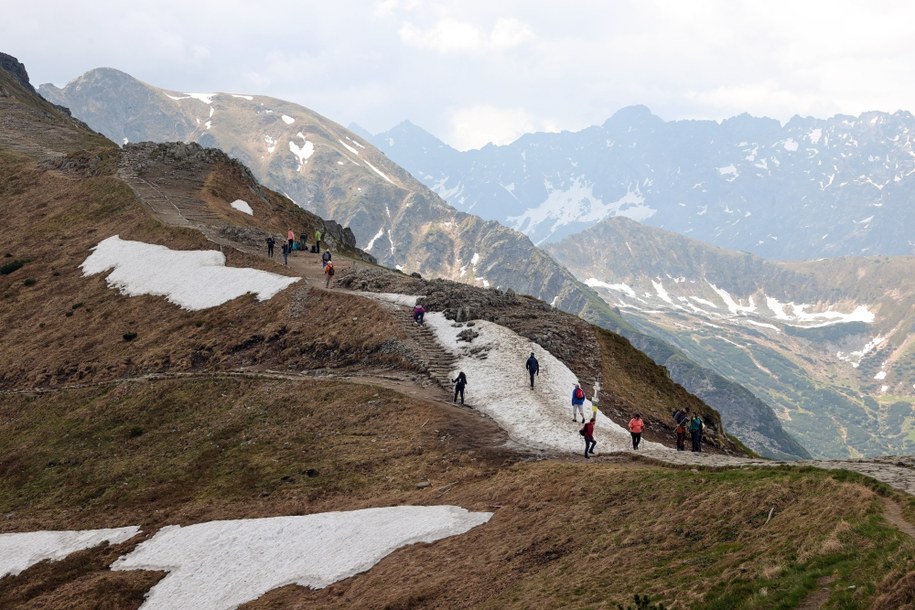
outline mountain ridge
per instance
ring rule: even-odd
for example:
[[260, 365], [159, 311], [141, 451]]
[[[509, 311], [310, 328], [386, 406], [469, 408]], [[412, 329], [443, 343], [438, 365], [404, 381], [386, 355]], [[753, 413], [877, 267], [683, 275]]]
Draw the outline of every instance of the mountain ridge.
[[[631, 340], [666, 356], [667, 349], [643, 338], [593, 291], [531, 243], [527, 237], [490, 220], [455, 210], [358, 136], [301, 106], [265, 97], [234, 94], [191, 94], [161, 90], [121, 73], [99, 69], [74, 80], [63, 90], [38, 87], [53, 99], [71, 104], [75, 112], [114, 138], [143, 135], [144, 139], [159, 140], [177, 135], [171, 130], [178, 122], [170, 121], [160, 129], [146, 119], [182, 110], [189, 113], [182, 124], [194, 126], [182, 137], [219, 147], [250, 166], [255, 175], [302, 206], [352, 227], [362, 248], [376, 256], [380, 263], [408, 272], [418, 270], [425, 275], [532, 295], [612, 331], [625, 333]], [[777, 426], [765, 428], [765, 434], [752, 433], [753, 449], [771, 457], [809, 456]], [[677, 374], [708, 380], [696, 390], [712, 399], [720, 395], [736, 396], [734, 392], [717, 393], [717, 387], [733, 385], [714, 373], [693, 370], [681, 356]], [[757, 410], [759, 401], [748, 397], [720, 404], [728, 427], [741, 419], [749, 423], [736, 429], [747, 430], [760, 419], [744, 415], [744, 409]], [[427, 149], [449, 152], [443, 144], [430, 137]], [[153, 98], [156, 110], [140, 111]], [[110, 87], [102, 86], [109, 75], [116, 80]], [[127, 87], [140, 90], [135, 96], [124, 92]], [[105, 114], [104, 109], [116, 104], [118, 110]], [[413, 125], [405, 121], [400, 127], [409, 130]], [[772, 443], [763, 439], [774, 430]], [[220, 126], [220, 117], [226, 115], [227, 124]], [[307, 159], [302, 151], [311, 145]]]

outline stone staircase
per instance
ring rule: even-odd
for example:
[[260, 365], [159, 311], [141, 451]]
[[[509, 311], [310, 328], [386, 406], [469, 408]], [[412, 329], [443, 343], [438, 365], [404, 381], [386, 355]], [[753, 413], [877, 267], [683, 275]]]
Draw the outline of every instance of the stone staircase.
[[426, 325], [419, 326], [412, 321], [412, 308], [399, 306], [396, 318], [410, 339], [418, 346], [420, 357], [430, 378], [451, 398], [454, 390], [451, 378], [456, 366], [456, 358], [448, 352], [437, 342], [434, 332]]
[[195, 197], [178, 195], [166, 195], [164, 191], [175, 192], [181, 192], [176, 189], [168, 189], [168, 176], [164, 176], [162, 179], [164, 190], [160, 185], [139, 176], [130, 164], [130, 158], [124, 154], [119, 165], [117, 174], [153, 212], [163, 222], [168, 225], [198, 228], [208, 228], [223, 224], [224, 220], [208, 209], [204, 202]]

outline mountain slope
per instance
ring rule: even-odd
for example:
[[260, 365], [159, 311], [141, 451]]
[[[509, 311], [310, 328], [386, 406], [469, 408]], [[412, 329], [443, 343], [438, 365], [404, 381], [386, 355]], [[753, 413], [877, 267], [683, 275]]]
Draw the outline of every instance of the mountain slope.
[[[41, 152], [27, 144], [33, 127], [22, 121], [13, 145], [0, 148], [0, 234], [19, 266], [0, 275], [0, 315], [5, 329], [0, 370], [18, 367], [0, 387], [0, 529], [3, 533], [139, 525], [143, 533], [127, 542], [95, 547], [0, 578], [0, 607], [138, 607], [165, 572], [111, 570], [108, 566], [154, 534], [216, 520], [264, 518], [390, 506], [455, 505], [493, 515], [487, 524], [464, 535], [401, 548], [371, 567], [319, 590], [291, 585], [269, 591], [249, 607], [614, 607], [638, 592], [660, 602], [709, 607], [794, 607], [831, 578], [830, 604], [890, 609], [912, 600], [913, 540], [879, 517], [884, 502], [903, 502], [891, 489], [847, 472], [784, 468], [717, 470], [671, 468], [621, 455], [588, 460], [531, 452], [509, 445], [505, 433], [474, 411], [451, 406], [437, 387], [405, 311], [356, 293], [321, 289], [316, 255], [295, 254], [287, 267], [248, 247], [244, 235], [310, 219], [290, 202], [260, 186], [220, 153], [183, 145], [146, 145], [122, 151], [103, 140], [97, 149]], [[577, 375], [591, 378], [595, 369], [622, 380], [607, 405], [627, 412], [650, 395], [658, 405], [685, 401], [710, 419], [712, 437], [728, 449], [715, 413], [684, 392], [623, 339], [550, 308], [535, 299], [446, 282], [425, 282], [342, 255], [334, 257], [359, 283], [430, 289], [430, 296], [499, 318], [538, 343], [552, 341]], [[231, 266], [299, 276], [299, 282], [262, 302], [246, 295], [207, 309], [183, 310], [159, 295], [129, 296], [100, 276], [84, 276], [78, 268], [101, 238], [114, 233], [177, 250], [222, 250]], [[168, 224], [122, 176], [125, 166], [184, 207], [193, 199], [212, 216], [198, 214], [191, 227]], [[18, 114], [18, 105], [0, 97], [0, 117]], [[242, 195], [254, 211], [250, 216], [228, 205]], [[69, 141], [96, 137], [71, 124]], [[658, 419], [657, 440], [669, 439], [666, 423]], [[568, 578], [587, 562], [589, 579]], [[692, 506], [689, 523], [683, 522], [684, 505]], [[235, 232], [212, 231], [222, 223]], [[0, 86], [12, 86], [0, 70]], [[38, 249], [33, 235], [47, 238]]]
[[[360, 246], [377, 257], [382, 264], [429, 275], [536, 296], [565, 311], [571, 312], [603, 327], [624, 333], [644, 347], [653, 347], [656, 343], [638, 334], [598, 297], [517, 232], [468, 214], [457, 212], [356, 135], [301, 106], [270, 98], [232, 94], [187, 94], [159, 89], [110, 68], [90, 71], [61, 89], [45, 84], [39, 89], [48, 98], [71, 106], [74, 112], [116, 140], [149, 139], [160, 141], [177, 137], [217, 146], [248, 164], [261, 180], [324, 216], [331, 216], [354, 228]], [[709, 371], [704, 371], [681, 357], [676, 381], [700, 377], [711, 381], [703, 389], [714, 400], [720, 387], [733, 385]], [[803, 450], [765, 441], [754, 433], [749, 440], [753, 449], [771, 457], [808, 457]], [[740, 402], [730, 401], [719, 405], [729, 422], [742, 419]], [[428, 150], [449, 151], [430, 137], [422, 145]], [[184, 117], [181, 121], [152, 119], [172, 116], [178, 112]]]
[[[912, 452], [913, 425], [912, 323], [915, 288], [907, 276], [911, 258], [849, 258], [800, 263], [771, 263], [750, 255], [713, 248], [689, 238], [647, 227], [626, 219], [608, 219], [547, 249], [621, 311], [634, 326], [681, 349], [689, 358], [741, 384], [776, 409], [786, 429], [814, 454], [836, 457]], [[696, 386], [685, 381], [684, 386], [696, 393]], [[742, 424], [728, 421], [729, 428], [738, 429]]]

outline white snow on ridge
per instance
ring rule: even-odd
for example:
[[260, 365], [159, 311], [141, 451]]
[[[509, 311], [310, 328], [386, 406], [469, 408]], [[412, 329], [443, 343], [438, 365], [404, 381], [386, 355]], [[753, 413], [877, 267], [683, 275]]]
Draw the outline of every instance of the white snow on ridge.
[[120, 528], [77, 531], [43, 531], [20, 533], [8, 533], [0, 534], [0, 578], [7, 575], [17, 575], [27, 568], [44, 560], [58, 561], [72, 553], [99, 545], [105, 542], [116, 544], [130, 539], [140, 531], [138, 525]]
[[860, 322], [871, 324], [875, 319], [875, 314], [869, 310], [866, 305], [859, 305], [852, 313], [845, 313], [834, 311], [830, 309], [822, 312], [807, 312], [811, 305], [807, 304], [782, 303], [771, 297], [766, 297], [767, 306], [773, 313], [775, 318], [787, 322], [793, 322], [798, 326], [809, 328], [821, 327], [839, 323]]
[[248, 101], [253, 101], [253, 96], [247, 95], [236, 94], [232, 94], [232, 97], [235, 98], [244, 99]]
[[[435, 331], [438, 341], [458, 358], [453, 374], [463, 370], [468, 378], [466, 393], [467, 402], [496, 421], [515, 442], [534, 448], [583, 453], [584, 443], [578, 432], [581, 424], [572, 422], [571, 395], [577, 378], [563, 363], [538, 345], [502, 326], [478, 319], [473, 326], [455, 325], [438, 312], [426, 313], [426, 322]], [[631, 448], [631, 438], [629, 432], [598, 411], [596, 415], [595, 437], [598, 451], [623, 451]], [[540, 376], [535, 378], [535, 388], [531, 390], [524, 364], [531, 352], [536, 353], [540, 366]], [[470, 343], [458, 340], [458, 333], [469, 328], [480, 334]], [[489, 355], [484, 359], [469, 353], [470, 348], [480, 348]], [[664, 449], [662, 445], [642, 440], [643, 448]], [[591, 413], [592, 402], [586, 399], [584, 413]]]
[[161, 529], [155, 536], [112, 564], [111, 570], [164, 570], [170, 573], [149, 591], [141, 608], [147, 610], [190, 608], [201, 610], [220, 610], [234, 608], [276, 588], [291, 584], [314, 588], [321, 588], [369, 569], [384, 557], [400, 547], [421, 542], [431, 542], [462, 533], [487, 522], [493, 513], [471, 512], [456, 506], [400, 506], [298, 516], [201, 523], [185, 527], [171, 526]]
[[563, 226], [577, 222], [590, 223], [596, 222], [610, 216], [623, 216], [638, 221], [645, 221], [658, 211], [645, 204], [645, 200], [638, 188], [631, 189], [616, 201], [605, 202], [593, 194], [593, 184], [584, 184], [581, 177], [575, 177], [566, 189], [555, 189], [549, 181], [543, 181], [548, 197], [537, 206], [526, 209], [522, 214], [505, 218], [511, 228], [527, 233], [531, 232], [543, 224], [550, 223], [550, 230], [554, 231]]
[[375, 241], [383, 236], [385, 232], [385, 230], [382, 226], [375, 235], [370, 239], [365, 248], [366, 251], [370, 251], [374, 245]]
[[583, 283], [592, 288], [604, 288], [609, 290], [613, 290], [621, 292], [632, 298], [638, 298], [634, 290], [626, 284], [610, 284], [594, 278], [589, 278]]
[[289, 142], [289, 150], [297, 158], [299, 165], [298, 170], [300, 172], [310, 157], [314, 154], [315, 148], [313, 143], [307, 140], [306, 136], [299, 132], [295, 135], [298, 137], [303, 139], [303, 143], [301, 147], [291, 140]]
[[295, 119], [285, 114], [281, 114], [281, 119], [285, 124], [290, 125], [294, 123]]
[[733, 315], [741, 313], [751, 313], [756, 312], [756, 307], [751, 296], [749, 299], [749, 305], [746, 306], [738, 304], [727, 291], [719, 288], [713, 284], [707, 282], [710, 287], [722, 298], [729, 312]]
[[189, 93], [186, 95], [190, 98], [195, 99], [209, 105], [213, 103], [213, 99], [218, 93]]
[[380, 170], [363, 158], [363, 162], [373, 171], [380, 176], [389, 183], [394, 184], [394, 182]]
[[237, 199], [229, 204], [234, 209], [235, 209], [249, 215], [253, 215], [253, 210], [249, 204], [245, 200]]
[[163, 246], [123, 240], [116, 235], [101, 241], [80, 267], [86, 277], [113, 269], [106, 279], [109, 287], [115, 287], [123, 294], [130, 296], [146, 295], [165, 296], [168, 301], [188, 310], [199, 310], [220, 305], [250, 292], [257, 295], [258, 300], [265, 301], [301, 278], [281, 275], [255, 269], [225, 267], [225, 256], [216, 250], [198, 251], [176, 251]]
[[353, 154], [357, 156], [359, 155], [359, 152], [353, 147], [349, 145], [342, 140], [338, 139], [338, 141], [341, 144], [349, 151]]

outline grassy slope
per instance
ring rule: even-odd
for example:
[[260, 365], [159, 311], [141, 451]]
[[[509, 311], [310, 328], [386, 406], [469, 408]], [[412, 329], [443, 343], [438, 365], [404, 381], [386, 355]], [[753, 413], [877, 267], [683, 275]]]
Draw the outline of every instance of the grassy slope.
[[[268, 594], [251, 608], [363, 607], [612, 608], [639, 592], [676, 608], [792, 608], [826, 576], [833, 576], [831, 607], [914, 607], [915, 593], [911, 580], [915, 543], [881, 520], [879, 489], [863, 485], [859, 477], [807, 469], [769, 469], [715, 472], [675, 469], [631, 462], [521, 461], [494, 446], [499, 435], [486, 420], [380, 388], [335, 382], [246, 379], [184, 379], [140, 382], [35, 395], [6, 395], [0, 413], [0, 510], [3, 531], [142, 525], [147, 535], [162, 525], [216, 519], [298, 514], [401, 504], [457, 504], [472, 510], [494, 511], [491, 522], [463, 536], [398, 550], [367, 573], [315, 592], [291, 586]], [[66, 561], [35, 566], [18, 577], [0, 580], [0, 607], [136, 607], [143, 593], [161, 574], [108, 572], [104, 566], [131, 544], [79, 553]], [[875, 603], [890, 591], [904, 602]], [[416, 489], [416, 481], [431, 480], [429, 489]]]
[[[834, 574], [832, 607], [896, 608], [914, 605], [913, 543], [878, 519], [879, 497], [855, 477], [817, 471], [773, 470], [716, 473], [678, 470], [629, 462], [525, 461], [498, 448], [503, 437], [485, 419], [386, 390], [334, 381], [190, 378], [158, 381], [138, 381], [40, 394], [4, 393], [0, 402], [0, 532], [142, 524], [146, 537], [163, 525], [216, 519], [298, 514], [386, 505], [450, 503], [495, 513], [490, 523], [463, 536], [397, 551], [369, 572], [316, 592], [290, 587], [267, 595], [253, 607], [613, 607], [639, 591], [676, 607], [794, 607], [820, 575]], [[208, 247], [199, 234], [164, 227], [150, 218], [123, 185], [103, 169], [91, 176], [42, 171], [22, 155], [0, 151], [0, 210], [8, 259], [29, 261], [21, 268], [0, 278], [0, 308], [5, 330], [0, 372], [4, 386], [20, 388], [113, 378], [157, 370], [206, 371], [235, 367], [410, 366], [404, 355], [385, 349], [401, 331], [368, 300], [290, 291], [264, 304], [245, 297], [211, 311], [188, 313], [153, 297], [124, 298], [106, 287], [102, 277], [83, 279], [77, 268], [94, 244], [111, 234], [187, 248]], [[108, 572], [107, 565], [134, 543], [80, 552], [61, 562], [39, 564], [17, 577], [0, 579], [0, 607], [53, 608], [132, 608], [162, 573]], [[274, 269], [267, 261], [231, 253], [228, 262]], [[434, 484], [426, 490], [415, 488], [425, 478]], [[128, 330], [139, 333], [132, 342], [122, 338]]]

